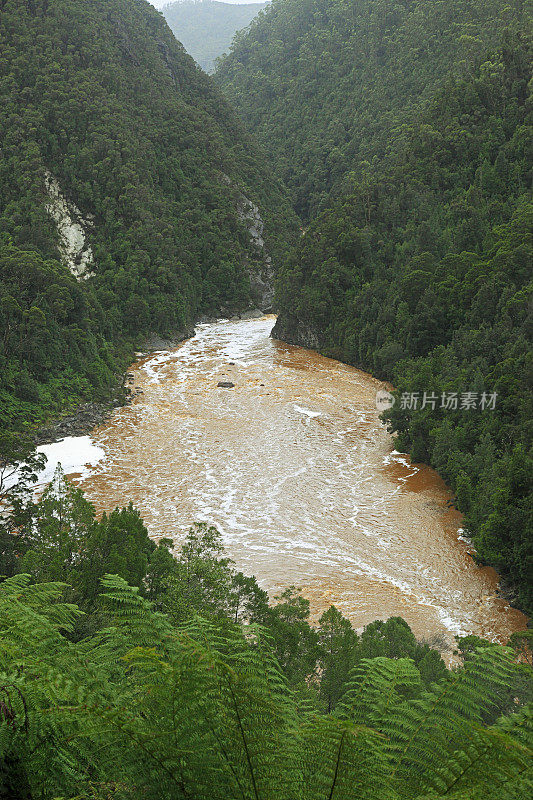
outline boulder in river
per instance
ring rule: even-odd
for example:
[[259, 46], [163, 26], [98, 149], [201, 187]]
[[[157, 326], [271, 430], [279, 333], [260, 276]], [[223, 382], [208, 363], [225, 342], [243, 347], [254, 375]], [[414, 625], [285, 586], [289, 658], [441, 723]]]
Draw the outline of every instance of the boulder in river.
[[241, 319], [246, 320], [255, 319], [263, 317], [264, 312], [256, 308], [255, 309], [249, 310], [241, 314]]

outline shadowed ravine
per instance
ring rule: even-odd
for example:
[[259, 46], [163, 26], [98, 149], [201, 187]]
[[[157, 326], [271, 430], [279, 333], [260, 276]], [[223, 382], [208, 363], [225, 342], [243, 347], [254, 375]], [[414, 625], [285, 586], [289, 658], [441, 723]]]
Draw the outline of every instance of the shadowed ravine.
[[[199, 326], [196, 336], [173, 351], [142, 358], [132, 368], [135, 388], [143, 389], [130, 406], [117, 410], [109, 423], [94, 431], [93, 441], [105, 450], [105, 458], [80, 483], [99, 510], [108, 510], [131, 499], [140, 510], [153, 538], [172, 535], [177, 545], [190, 522], [204, 519], [222, 529], [228, 551], [239, 569], [256, 576], [262, 586], [273, 592], [294, 583], [310, 598], [315, 615], [333, 602], [359, 627], [375, 619], [401, 614], [418, 635], [473, 633], [502, 641], [526, 624], [523, 615], [497, 596], [497, 577], [493, 569], [476, 567], [460, 534], [461, 516], [448, 506], [450, 494], [433, 469], [411, 465], [405, 456], [391, 452], [393, 444], [375, 409], [375, 393], [384, 385], [363, 372], [312, 352], [269, 339], [274, 317]], [[217, 388], [218, 381], [233, 381], [235, 388]]]

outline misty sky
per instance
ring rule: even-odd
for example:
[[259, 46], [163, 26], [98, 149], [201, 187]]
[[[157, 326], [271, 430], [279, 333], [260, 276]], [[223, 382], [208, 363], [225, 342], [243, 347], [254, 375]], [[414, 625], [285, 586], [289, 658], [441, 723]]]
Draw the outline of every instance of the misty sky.
[[[155, 7], [159, 9], [166, 5], [173, 0], [149, 0]], [[260, 2], [263, 0], [221, 0], [221, 2], [236, 4], [251, 3], [255, 1]]]

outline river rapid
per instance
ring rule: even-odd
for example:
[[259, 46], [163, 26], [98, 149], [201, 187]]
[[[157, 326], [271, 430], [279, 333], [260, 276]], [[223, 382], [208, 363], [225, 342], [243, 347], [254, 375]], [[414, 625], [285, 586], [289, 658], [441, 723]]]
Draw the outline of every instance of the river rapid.
[[[498, 577], [491, 568], [477, 568], [471, 556], [472, 546], [462, 538], [460, 514], [448, 505], [452, 496], [434, 471], [393, 450], [392, 441], [377, 414], [375, 394], [384, 384], [355, 368], [270, 338], [274, 316], [242, 321], [224, 321], [198, 326], [196, 335], [174, 350], [141, 357], [131, 368], [134, 390], [141, 390], [131, 405], [114, 411], [111, 420], [93, 432], [91, 446], [103, 456], [91, 470], [68, 469], [100, 512], [131, 501], [139, 508], [152, 538], [172, 537], [177, 548], [191, 523], [205, 520], [221, 529], [228, 554], [243, 573], [255, 574], [261, 586], [273, 595], [294, 584], [310, 599], [313, 619], [334, 603], [358, 629], [372, 621], [400, 614], [419, 638], [429, 639], [438, 634], [452, 644], [454, 635], [472, 633], [502, 642], [515, 630], [525, 628], [525, 617], [497, 595]], [[234, 382], [234, 388], [218, 388], [218, 381]]]

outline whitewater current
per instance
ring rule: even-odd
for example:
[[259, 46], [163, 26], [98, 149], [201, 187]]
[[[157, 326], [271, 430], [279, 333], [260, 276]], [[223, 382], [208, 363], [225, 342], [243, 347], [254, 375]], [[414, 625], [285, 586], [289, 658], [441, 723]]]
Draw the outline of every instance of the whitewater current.
[[[463, 536], [460, 514], [450, 506], [451, 495], [436, 473], [393, 450], [392, 440], [378, 414], [375, 397], [385, 384], [354, 368], [269, 337], [276, 318], [267, 316], [259, 319], [217, 322], [198, 326], [195, 336], [175, 349], [143, 356], [131, 367], [134, 402], [114, 412], [111, 419], [91, 435], [48, 446], [48, 475], [57, 460], [67, 459], [67, 470], [101, 512], [132, 501], [140, 510], [152, 538], [173, 538], [177, 550], [190, 524], [202, 520], [220, 528], [227, 551], [238, 569], [254, 576], [273, 597], [289, 585], [297, 585], [310, 600], [313, 619], [333, 603], [360, 629], [374, 619], [402, 615], [420, 638], [438, 635], [452, 644], [454, 635], [473, 633], [504, 642], [513, 631], [525, 627], [525, 618], [498, 595], [498, 577], [493, 570], [475, 565], [471, 544]], [[219, 382], [234, 383], [232, 388], [218, 387]]]

